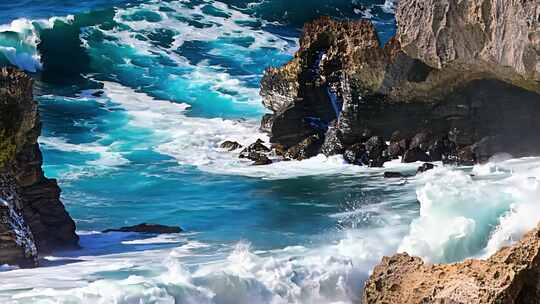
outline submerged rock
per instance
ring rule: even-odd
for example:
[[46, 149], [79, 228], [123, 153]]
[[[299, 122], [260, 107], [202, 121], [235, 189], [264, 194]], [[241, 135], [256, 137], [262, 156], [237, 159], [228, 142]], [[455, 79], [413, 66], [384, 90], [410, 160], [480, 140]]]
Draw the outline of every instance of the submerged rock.
[[430, 163], [425, 163], [417, 169], [417, 173], [422, 173], [426, 172], [435, 168], [435, 165], [434, 165]]
[[363, 304], [379, 304], [398, 303], [402, 304], [435, 303], [491, 304], [505, 303], [535, 304], [540, 302], [540, 286], [537, 281], [540, 276], [540, 226], [524, 236], [522, 240], [513, 246], [503, 248], [486, 260], [469, 260], [459, 263], [444, 265], [433, 265], [427, 264], [418, 257], [412, 257], [405, 253], [383, 258], [382, 262], [375, 268], [370, 278], [365, 284], [363, 295]]
[[165, 234], [180, 233], [184, 230], [177, 226], [168, 226], [156, 224], [151, 224], [143, 223], [133, 226], [129, 226], [116, 229], [108, 229], [103, 231], [103, 233], [116, 232], [131, 232], [142, 233], [161, 234]]
[[224, 141], [220, 146], [221, 149], [224, 149], [228, 151], [233, 151], [242, 148], [243, 146], [237, 142], [233, 141]]

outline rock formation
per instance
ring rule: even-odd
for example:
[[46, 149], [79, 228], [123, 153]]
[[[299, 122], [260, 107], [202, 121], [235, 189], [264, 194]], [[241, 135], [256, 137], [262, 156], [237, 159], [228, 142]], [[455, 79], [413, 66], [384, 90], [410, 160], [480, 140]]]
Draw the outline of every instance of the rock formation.
[[[60, 190], [55, 180], [45, 178], [42, 167], [42, 157], [37, 140], [41, 130], [37, 105], [32, 96], [32, 79], [24, 73], [8, 68], [1, 68], [0, 73], [0, 181], [0, 190], [1, 214], [10, 214], [16, 217], [23, 216], [20, 224], [24, 229], [29, 228], [28, 243], [35, 241], [35, 245], [40, 252], [46, 252], [59, 247], [76, 247], [78, 243], [78, 237], [75, 233], [75, 224], [66, 211], [60, 200]], [[0, 248], [18, 247], [12, 244], [13, 238], [19, 235], [12, 225], [7, 225], [5, 221], [9, 217], [4, 216], [0, 228]], [[13, 254], [0, 254], [0, 264], [12, 262], [24, 258], [30, 245], [17, 243], [20, 250], [12, 250]]]
[[[368, 21], [339, 21], [323, 18], [305, 25], [300, 42], [300, 48], [291, 61], [284, 66], [267, 70], [261, 84], [261, 94], [264, 106], [273, 112], [263, 118], [261, 130], [269, 132], [272, 143], [288, 150], [316, 135], [323, 142], [319, 149], [310, 149], [311, 156], [321, 152], [327, 155], [346, 154], [346, 160], [378, 167], [387, 160], [401, 156], [404, 162], [425, 161], [439, 161], [467, 163], [486, 160], [496, 153], [506, 152], [518, 157], [540, 153], [540, 143], [535, 132], [540, 126], [540, 120], [536, 119], [540, 110], [540, 3], [536, 1], [497, 1], [493, 0], [437, 1], [401, 0], [397, 12], [398, 28], [396, 36], [382, 46], [373, 25]], [[375, 135], [391, 145], [370, 151], [369, 143]]]
[[481, 304], [509, 303], [532, 304], [539, 303], [540, 295], [540, 226], [529, 233], [518, 243], [513, 246], [504, 248], [486, 260], [467, 260], [460, 263], [444, 265], [428, 265], [419, 258], [410, 256], [405, 253], [383, 258], [382, 262], [375, 268], [371, 277], [365, 284], [363, 299], [363, 304], [387, 304], [394, 303], [407, 304], [430, 303]]

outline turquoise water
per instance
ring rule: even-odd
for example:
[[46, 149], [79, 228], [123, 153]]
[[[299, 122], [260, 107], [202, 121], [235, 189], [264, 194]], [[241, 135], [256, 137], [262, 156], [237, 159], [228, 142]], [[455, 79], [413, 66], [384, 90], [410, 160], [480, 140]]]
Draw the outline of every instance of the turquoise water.
[[[384, 42], [394, 33], [393, 4], [389, 1], [313, 1], [307, 7], [304, 1], [120, 1], [26, 0], [0, 6], [0, 62], [4, 65], [17, 65], [36, 76], [35, 96], [39, 104], [43, 123], [42, 146], [46, 174], [59, 180], [65, 205], [77, 223], [82, 249], [42, 258], [43, 268], [28, 271], [2, 267], [0, 297], [5, 303], [358, 303], [363, 282], [380, 257], [403, 250], [440, 263], [489, 254], [536, 224], [539, 213], [531, 198], [537, 195], [537, 184], [529, 178], [537, 175], [538, 159], [527, 159], [470, 168], [439, 168], [422, 176], [405, 180], [383, 180], [384, 169], [370, 169], [346, 165], [341, 157], [320, 156], [300, 162], [284, 162], [256, 168], [231, 153], [217, 149], [224, 140], [235, 140], [245, 144], [268, 137], [258, 131], [258, 121], [264, 112], [257, 89], [265, 68], [286, 63], [296, 50], [301, 25], [319, 15], [329, 15], [339, 18], [369, 18], [375, 23]], [[138, 224], [144, 222], [181, 226], [187, 232], [176, 235], [149, 236], [127, 233], [100, 234], [103, 229]], [[419, 164], [404, 165], [394, 162], [386, 165], [394, 170], [413, 173]]]

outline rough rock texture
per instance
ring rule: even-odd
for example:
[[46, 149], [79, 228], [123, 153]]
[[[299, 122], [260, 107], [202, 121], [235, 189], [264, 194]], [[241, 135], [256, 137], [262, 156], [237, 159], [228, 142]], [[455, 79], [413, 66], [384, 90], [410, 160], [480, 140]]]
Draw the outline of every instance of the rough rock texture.
[[23, 202], [17, 190], [18, 188], [15, 180], [5, 175], [0, 175], [0, 263], [7, 264], [18, 265], [24, 267], [33, 267], [38, 265], [38, 254], [34, 239], [30, 229], [23, 217], [22, 212], [22, 208]]
[[395, 303], [406, 304], [429, 303], [482, 304], [509, 303], [532, 304], [539, 303], [540, 295], [540, 227], [528, 233], [519, 243], [513, 246], [504, 248], [486, 260], [467, 260], [461, 263], [445, 265], [428, 265], [419, 258], [410, 256], [406, 254], [398, 254], [392, 257], [385, 257], [381, 263], [375, 268], [372, 275], [365, 285], [363, 299], [363, 304], [391, 304]]
[[473, 0], [462, 1], [410, 0], [401, 2], [396, 15], [399, 25], [397, 37], [404, 51], [410, 56], [419, 60], [436, 69], [449, 68], [460, 70], [468, 69], [475, 72], [474, 74], [465, 74], [463, 80], [478, 77], [486, 78], [490, 75], [521, 87], [539, 91], [538, 84], [540, 80], [540, 6], [536, 0], [515, 1]]
[[[470, 163], [485, 160], [497, 153], [506, 152], [518, 157], [540, 153], [540, 144], [535, 133], [540, 127], [540, 122], [537, 118], [540, 113], [539, 43], [540, 1], [521, 1], [472, 0], [452, 1], [439, 1], [401, 0], [398, 9], [398, 34], [382, 47], [373, 25], [367, 21], [339, 21], [323, 18], [305, 25], [298, 52], [292, 60], [281, 68], [267, 69], [261, 85], [263, 104], [274, 113], [264, 117], [261, 129], [270, 132], [271, 143], [281, 145], [288, 149], [315, 135], [322, 136], [323, 142], [319, 152], [329, 155], [344, 153], [357, 144], [365, 144], [372, 136], [378, 136], [391, 143], [384, 154], [386, 158], [370, 159], [370, 164], [401, 156], [412, 148], [407, 161], [437, 161]], [[418, 134], [425, 134], [428, 129], [430, 138], [416, 138], [425, 142], [408, 146]], [[393, 140], [391, 135], [400, 133], [399, 140]], [[497, 135], [497, 141], [486, 140]]]
[[55, 180], [45, 178], [42, 168], [42, 158], [37, 141], [41, 128], [37, 106], [32, 95], [32, 81], [29, 76], [13, 69], [4, 68], [0, 69], [0, 176], [14, 180], [16, 190], [21, 199], [17, 210], [21, 211], [25, 222], [30, 228], [39, 251], [45, 252], [58, 247], [72, 247], [78, 245], [78, 237], [75, 233], [75, 224], [66, 211], [60, 200], [60, 190]]

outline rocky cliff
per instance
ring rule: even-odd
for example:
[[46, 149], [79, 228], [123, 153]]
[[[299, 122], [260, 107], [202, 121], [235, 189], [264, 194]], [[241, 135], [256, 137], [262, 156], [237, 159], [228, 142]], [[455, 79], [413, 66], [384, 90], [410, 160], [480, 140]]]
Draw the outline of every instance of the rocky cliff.
[[363, 299], [364, 304], [386, 304], [395, 303], [406, 304], [429, 303], [480, 304], [497, 303], [510, 303], [533, 304], [539, 303], [540, 295], [540, 227], [528, 233], [519, 243], [511, 247], [503, 248], [487, 260], [468, 260], [461, 263], [445, 265], [428, 265], [419, 258], [410, 256], [406, 254], [398, 254], [392, 257], [385, 257], [381, 263], [375, 268], [372, 275], [365, 285]]
[[45, 178], [41, 167], [42, 159], [37, 140], [41, 130], [37, 105], [32, 96], [32, 79], [22, 72], [3, 67], [0, 71], [0, 234], [0, 264], [7, 263], [26, 264], [19, 261], [36, 261], [36, 253], [35, 248], [41, 252], [47, 252], [54, 248], [65, 247], [75, 247], [78, 243], [78, 237], [75, 233], [75, 224], [60, 201], [60, 190], [55, 180]]
[[497, 1], [493, 0], [431, 1], [401, 0], [397, 11], [398, 29], [395, 37], [382, 46], [373, 25], [367, 21], [335, 21], [328, 18], [322, 18], [306, 25], [300, 41], [300, 48], [293, 59], [283, 67], [268, 69], [262, 81], [261, 92], [263, 105], [273, 112], [263, 118], [261, 129], [269, 133], [274, 146], [285, 151], [309, 151], [309, 153], [288, 153], [289, 158], [308, 157], [320, 153], [328, 155], [343, 154], [348, 162], [363, 165], [379, 166], [391, 158], [402, 157], [403, 162], [424, 161], [440, 161], [467, 163], [486, 160], [495, 153], [506, 152], [518, 157], [540, 153], [540, 146], [535, 130], [540, 127], [540, 78], [540, 3], [536, 1]]

